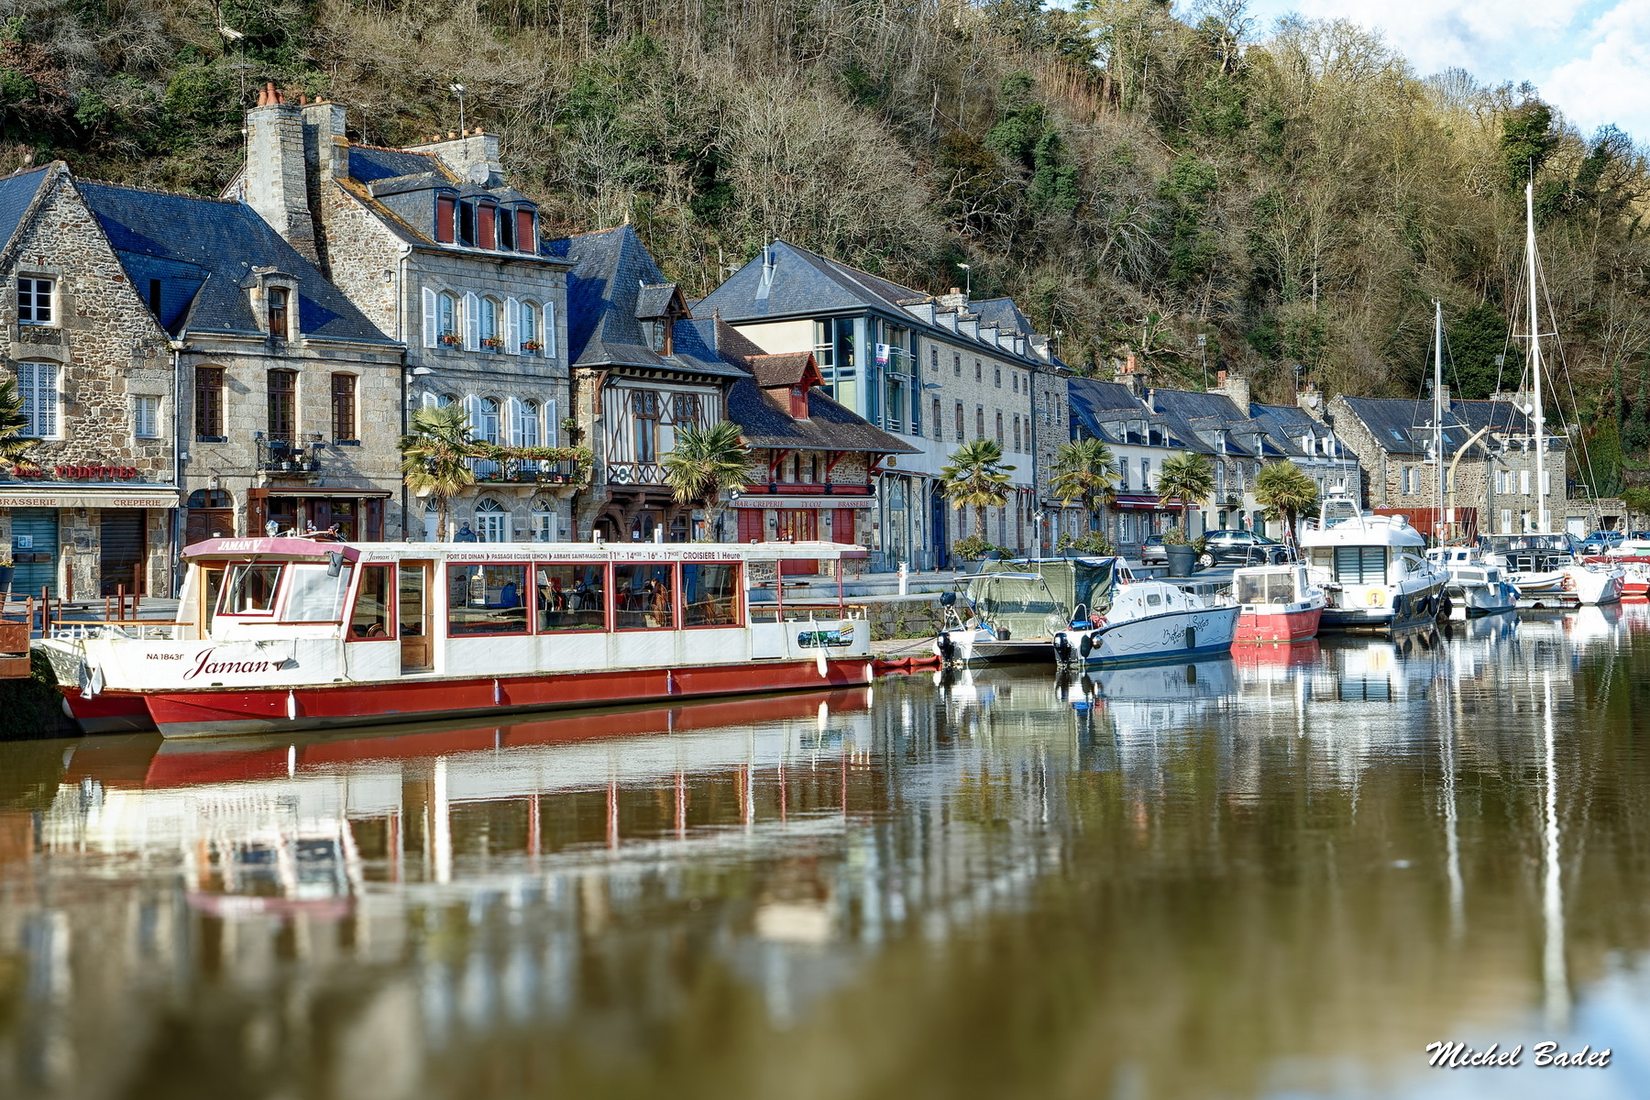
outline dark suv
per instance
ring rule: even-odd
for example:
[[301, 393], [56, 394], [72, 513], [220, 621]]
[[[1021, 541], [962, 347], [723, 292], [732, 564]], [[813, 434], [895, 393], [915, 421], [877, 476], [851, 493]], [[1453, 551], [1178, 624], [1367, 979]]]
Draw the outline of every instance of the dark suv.
[[1140, 561], [1143, 566], [1158, 565], [1167, 565], [1167, 554], [1162, 533], [1155, 533], [1147, 536], [1142, 543], [1140, 549]]
[[1199, 559], [1199, 565], [1205, 567], [1221, 564], [1280, 564], [1290, 561], [1293, 556], [1290, 547], [1249, 530], [1222, 529], [1209, 531], [1205, 536], [1205, 549]]

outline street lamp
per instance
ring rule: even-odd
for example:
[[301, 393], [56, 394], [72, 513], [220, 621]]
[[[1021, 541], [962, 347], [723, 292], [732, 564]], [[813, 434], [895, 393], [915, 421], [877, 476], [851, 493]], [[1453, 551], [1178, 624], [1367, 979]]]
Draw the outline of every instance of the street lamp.
[[1200, 361], [1202, 369], [1203, 385], [1206, 392], [1208, 388], [1208, 378], [1206, 360], [1206, 352], [1207, 336], [1203, 333], [1196, 334], [1196, 344], [1200, 353]]
[[466, 121], [465, 116], [464, 99], [466, 92], [465, 86], [458, 82], [454, 82], [449, 85], [450, 90], [457, 96], [459, 107], [459, 119], [460, 123], [459, 130], [461, 137], [465, 134]]
[[956, 266], [965, 272], [965, 301], [971, 299], [971, 264], [958, 262]]

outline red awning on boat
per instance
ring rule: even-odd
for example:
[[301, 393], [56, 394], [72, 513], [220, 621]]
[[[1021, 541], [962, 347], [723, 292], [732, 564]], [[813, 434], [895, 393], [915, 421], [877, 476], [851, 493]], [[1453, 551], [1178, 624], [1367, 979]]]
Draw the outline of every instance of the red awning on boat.
[[324, 560], [334, 553], [340, 553], [346, 561], [358, 561], [359, 551], [349, 545], [338, 542], [300, 537], [278, 537], [274, 538], [214, 538], [190, 545], [183, 550], [182, 557], [187, 560], [206, 558], [241, 558], [249, 556], [267, 556], [281, 558], [302, 558]]

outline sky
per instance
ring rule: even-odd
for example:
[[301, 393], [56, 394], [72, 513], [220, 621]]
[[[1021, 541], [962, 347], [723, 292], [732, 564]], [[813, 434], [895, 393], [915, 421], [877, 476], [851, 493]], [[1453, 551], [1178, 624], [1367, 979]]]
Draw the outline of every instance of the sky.
[[1280, 16], [1293, 12], [1312, 19], [1344, 19], [1380, 32], [1422, 77], [1453, 67], [1464, 68], [1485, 84], [1529, 82], [1586, 135], [1611, 122], [1629, 133], [1640, 146], [1650, 145], [1650, 0], [1301, 0], [1250, 0], [1249, 11], [1257, 23], [1250, 33], [1265, 37]]

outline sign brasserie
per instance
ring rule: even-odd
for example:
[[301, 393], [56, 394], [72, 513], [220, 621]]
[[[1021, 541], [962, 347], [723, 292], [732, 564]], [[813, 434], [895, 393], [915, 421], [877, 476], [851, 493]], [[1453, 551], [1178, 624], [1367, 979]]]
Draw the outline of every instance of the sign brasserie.
[[[136, 479], [141, 475], [136, 467], [123, 465], [89, 464], [56, 465], [49, 473], [58, 480], [93, 480], [104, 481]], [[21, 479], [38, 480], [47, 478], [48, 472], [44, 467], [32, 466], [14, 466], [11, 471], [13, 476]]]

